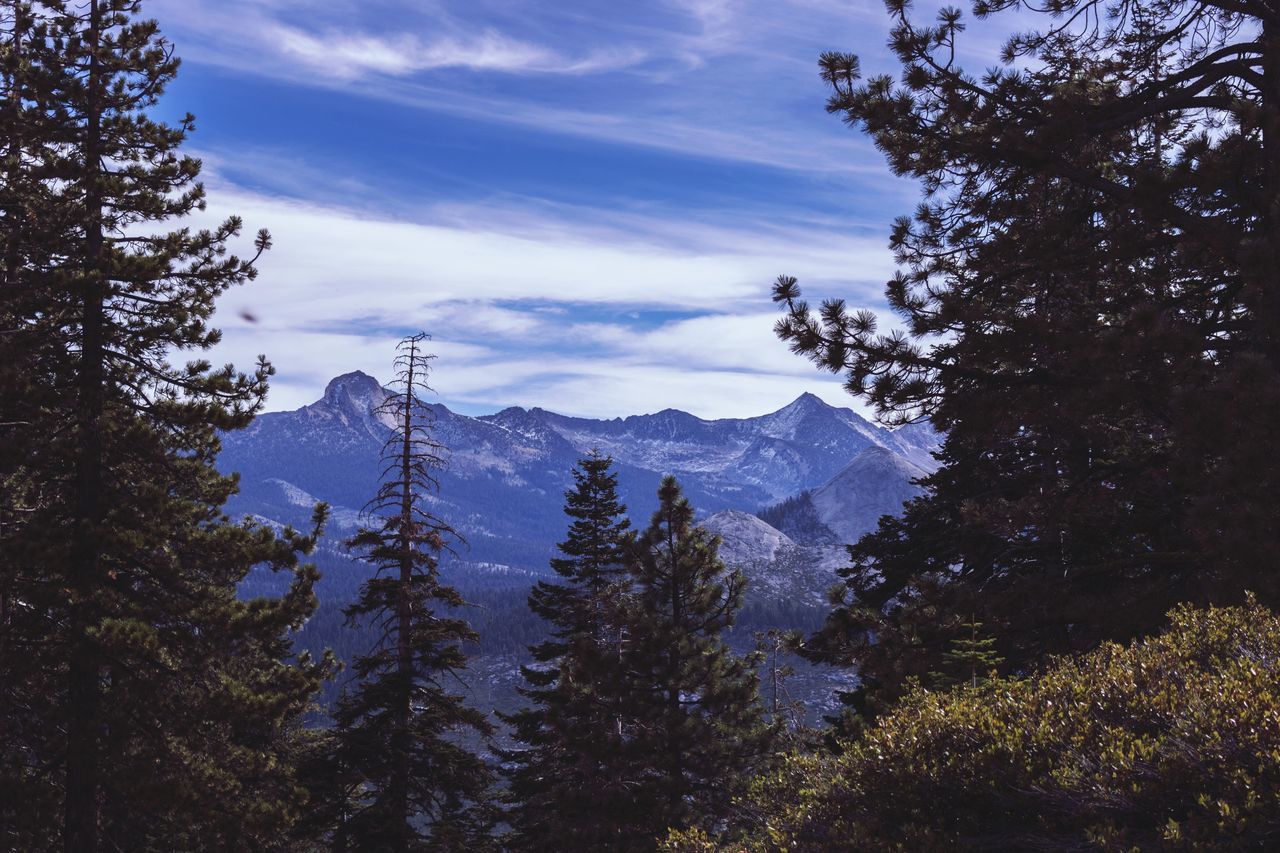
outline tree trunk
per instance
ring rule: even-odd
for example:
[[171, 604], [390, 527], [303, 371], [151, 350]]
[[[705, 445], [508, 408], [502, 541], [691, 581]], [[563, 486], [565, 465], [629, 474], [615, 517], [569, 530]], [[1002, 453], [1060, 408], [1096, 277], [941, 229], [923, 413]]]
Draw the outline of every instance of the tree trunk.
[[1258, 314], [1256, 328], [1260, 330], [1265, 344], [1264, 351], [1274, 372], [1280, 370], [1280, 24], [1268, 20], [1263, 26], [1263, 54], [1262, 131], [1267, 174], [1266, 187], [1267, 204], [1263, 232], [1260, 236], [1266, 246], [1267, 263], [1265, 269], [1256, 270], [1258, 294]]
[[[668, 794], [673, 820], [680, 812], [683, 799], [684, 776], [682, 744], [677, 731], [680, 713], [679, 679], [680, 669], [678, 645], [673, 641], [669, 649], [667, 705], [668, 714], [669, 790]], [[675, 551], [676, 539], [674, 527], [674, 514], [669, 513], [667, 526], [668, 540], [668, 557], [670, 561], [670, 593], [671, 615], [674, 632], [677, 636], [682, 632], [682, 618], [678, 560]]]
[[105, 285], [102, 266], [103, 234], [99, 172], [101, 115], [98, 57], [101, 15], [98, 0], [90, 0], [90, 25], [86, 46], [89, 51], [88, 82], [89, 99], [83, 149], [85, 164], [85, 250], [82, 307], [83, 338], [77, 403], [78, 451], [73, 542], [69, 564], [72, 595], [67, 729], [68, 733], [64, 811], [64, 847], [67, 853], [93, 853], [98, 849], [100, 676], [97, 649], [87, 634], [93, 622], [93, 598], [99, 572], [103, 468], [101, 425], [105, 394]]
[[397, 668], [403, 690], [398, 711], [398, 735], [400, 742], [396, 755], [395, 778], [393, 788], [395, 819], [400, 827], [407, 827], [409, 820], [408, 790], [409, 782], [409, 755], [413, 670], [411, 638], [412, 618], [410, 598], [414, 564], [412, 465], [413, 431], [412, 410], [416, 366], [416, 344], [410, 344], [407, 383], [402, 416], [400, 538], [400, 585], [397, 603]]

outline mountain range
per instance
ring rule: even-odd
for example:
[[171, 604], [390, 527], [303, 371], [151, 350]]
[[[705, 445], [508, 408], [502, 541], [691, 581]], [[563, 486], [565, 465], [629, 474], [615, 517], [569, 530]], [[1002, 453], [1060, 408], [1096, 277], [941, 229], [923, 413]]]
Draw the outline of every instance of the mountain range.
[[[424, 406], [434, 436], [448, 450], [432, 509], [467, 540], [441, 564], [442, 575], [470, 602], [464, 615], [482, 638], [470, 652], [466, 693], [474, 707], [510, 711], [519, 706], [520, 667], [528, 663], [527, 647], [545, 638], [546, 627], [525, 605], [530, 584], [549, 573], [548, 562], [568, 529], [563, 505], [576, 461], [594, 449], [612, 456], [633, 525], [643, 528], [656, 504], [657, 487], [664, 474], [676, 474], [698, 514], [698, 523], [722, 538], [721, 557], [748, 577], [745, 605], [727, 639], [739, 652], [753, 649], [758, 632], [772, 629], [813, 631], [827, 614], [823, 596], [848, 558], [842, 544], [853, 542], [921, 490], [913, 481], [933, 469], [938, 436], [926, 423], [889, 431], [807, 393], [778, 411], [754, 418], [706, 420], [678, 410], [606, 420], [568, 417], [539, 408], [511, 408], [479, 417], [461, 415], [438, 403]], [[367, 651], [374, 639], [369, 627], [348, 624], [343, 612], [370, 573], [342, 544], [362, 522], [362, 509], [377, 487], [381, 448], [392, 427], [378, 410], [388, 393], [376, 379], [358, 371], [332, 379], [320, 400], [294, 411], [263, 414], [244, 430], [225, 435], [218, 468], [238, 476], [240, 489], [227, 508], [232, 516], [248, 515], [272, 525], [306, 527], [317, 500], [331, 504], [331, 523], [314, 559], [320, 569], [319, 608], [299, 634], [298, 646], [317, 654], [329, 648], [346, 662]], [[833, 689], [848, 689], [855, 675], [794, 660], [793, 692], [815, 714], [833, 711]], [[285, 580], [265, 570], [252, 574], [241, 589], [244, 594], [279, 593]], [[327, 684], [323, 705], [333, 701], [341, 687], [341, 681]]]
[[[819, 548], [808, 562], [830, 563], [829, 548], [853, 541], [920, 491], [912, 481], [933, 469], [938, 436], [927, 423], [887, 431], [846, 408], [832, 407], [813, 394], [804, 394], [780, 410], [754, 418], [707, 420], [676, 410], [604, 420], [564, 416], [539, 408], [511, 408], [479, 417], [461, 415], [440, 404], [427, 404], [434, 437], [448, 450], [433, 511], [453, 525], [467, 542], [459, 557], [486, 570], [542, 574], [567, 526], [562, 507], [575, 462], [593, 449], [612, 456], [619, 475], [619, 491], [637, 527], [647, 523], [662, 475], [676, 474], [703, 524], [723, 536], [728, 563], [770, 563], [781, 552], [794, 557], [796, 548]], [[240, 477], [240, 490], [228, 510], [278, 524], [305, 525], [316, 500], [332, 506], [331, 543], [350, 535], [360, 523], [362, 506], [376, 490], [381, 446], [391, 428], [377, 410], [388, 393], [377, 379], [355, 371], [332, 379], [319, 401], [294, 411], [263, 414], [247, 429], [226, 435], [218, 467]], [[758, 512], [781, 526], [779, 530], [754, 515]]]

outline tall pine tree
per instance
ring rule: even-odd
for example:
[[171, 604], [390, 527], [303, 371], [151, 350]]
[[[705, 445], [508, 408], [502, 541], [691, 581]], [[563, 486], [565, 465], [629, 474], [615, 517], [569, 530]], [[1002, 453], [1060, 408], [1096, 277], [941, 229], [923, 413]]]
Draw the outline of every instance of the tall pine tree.
[[[241, 230], [235, 218], [211, 230], [156, 231], [204, 207], [198, 161], [178, 152], [193, 124], [165, 125], [146, 116], [178, 69], [171, 48], [128, 0], [4, 3], [6, 152], [3, 220], [4, 288], [0, 309], [5, 442], [0, 479], [6, 486], [0, 516], [0, 710], [4, 739], [4, 842], [21, 849], [144, 849], [162, 846], [271, 847], [302, 800], [290, 768], [295, 727], [327, 667], [303, 656], [292, 663], [288, 635], [314, 608], [315, 571], [297, 560], [319, 533], [275, 535], [261, 526], [232, 524], [219, 510], [236, 486], [214, 469], [219, 432], [245, 426], [262, 403], [271, 368], [263, 361], [248, 375], [198, 359], [177, 367], [169, 359], [217, 344], [219, 333], [207, 325], [219, 293], [255, 277], [254, 260], [228, 254], [227, 245]], [[255, 566], [294, 574], [289, 592], [278, 600], [239, 601], [235, 587]], [[259, 253], [270, 245], [264, 231], [255, 242]]]
[[565, 496], [565, 513], [572, 519], [566, 540], [559, 546], [562, 556], [550, 561], [561, 582], [538, 581], [530, 595], [529, 607], [549, 624], [552, 636], [530, 649], [534, 664], [521, 670], [528, 685], [519, 691], [533, 705], [505, 718], [523, 748], [507, 751], [509, 795], [515, 806], [505, 816], [512, 829], [509, 844], [519, 850], [591, 850], [624, 848], [631, 842], [627, 830], [633, 805], [624, 766], [625, 740], [634, 735], [622, 702], [621, 659], [626, 638], [617, 616], [629, 590], [623, 559], [631, 527], [616, 493], [617, 480], [608, 457], [594, 453], [580, 461], [573, 473], [575, 485]]
[[[819, 64], [832, 93], [828, 109], [869, 133], [897, 173], [919, 179], [926, 195], [915, 216], [897, 221], [890, 239], [901, 268], [886, 290], [907, 331], [881, 334], [873, 315], [832, 298], [812, 312], [793, 278], [780, 278], [774, 296], [788, 310], [777, 331], [797, 351], [838, 374], [892, 423], [927, 417], [948, 434], [927, 494], [856, 545], [844, 596], [809, 650], [823, 661], [857, 663], [864, 680], [863, 708], [873, 713], [895, 697], [909, 678], [937, 669], [963, 618], [988, 624], [1012, 667], [1151, 631], [1177, 601], [1228, 602], [1255, 588], [1268, 602], [1280, 597], [1275, 575], [1264, 570], [1280, 536], [1267, 497], [1280, 485], [1280, 468], [1266, 450], [1279, 434], [1280, 375], [1276, 235], [1280, 194], [1280, 98], [1272, 97], [1280, 54], [1280, 17], [1266, 4], [1071, 0], [1044, 7], [1042, 29], [1010, 38], [1000, 66], [974, 77], [957, 64], [964, 28], [959, 10], [944, 10], [933, 25], [914, 21], [909, 4], [890, 4], [901, 76], [861, 79], [857, 57], [827, 53]], [[980, 18], [1024, 5], [1002, 0], [973, 4]]]
[[449, 613], [466, 604], [458, 592], [440, 581], [438, 557], [456, 534], [427, 508], [438, 485], [434, 472], [443, 466], [442, 447], [430, 434], [430, 411], [422, 401], [431, 356], [422, 350], [425, 333], [402, 339], [396, 363], [399, 390], [389, 395], [379, 411], [395, 424], [383, 450], [384, 473], [379, 490], [366, 509], [378, 520], [376, 526], [362, 529], [348, 545], [363, 552], [377, 570], [346, 614], [355, 623], [368, 623], [377, 629], [375, 648], [355, 661], [356, 688], [341, 698], [335, 711], [334, 756], [329, 766], [344, 782], [338, 786], [341, 802], [330, 805], [337, 820], [331, 841], [336, 849], [357, 851], [482, 850], [492, 846], [493, 814], [489, 799], [492, 772], [465, 739], [487, 739], [493, 729], [483, 713], [467, 706], [454, 691], [467, 661], [460, 644], [479, 639], [467, 622]]
[[741, 606], [746, 580], [739, 571], [729, 572], [716, 554], [720, 540], [694, 524], [694, 511], [673, 476], [663, 479], [658, 492], [659, 508], [628, 550], [627, 568], [634, 591], [625, 611], [626, 646], [623, 671], [631, 736], [623, 748], [629, 767], [628, 785], [634, 804], [628, 834], [643, 846], [665, 835], [669, 828], [718, 827], [732, 815], [732, 800], [753, 770], [760, 768], [771, 752], [778, 728], [765, 720], [752, 661], [733, 654], [723, 637]]

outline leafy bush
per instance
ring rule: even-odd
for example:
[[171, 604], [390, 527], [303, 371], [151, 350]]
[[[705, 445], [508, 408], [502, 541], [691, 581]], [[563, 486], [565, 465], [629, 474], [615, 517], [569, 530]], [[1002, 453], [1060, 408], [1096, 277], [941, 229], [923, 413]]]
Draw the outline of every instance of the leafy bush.
[[756, 818], [748, 841], [727, 847], [699, 835], [672, 836], [666, 847], [675, 851], [737, 850], [1174, 849], [1265, 848], [1280, 843], [1280, 618], [1251, 599], [1245, 607], [1200, 609], [1183, 606], [1170, 613], [1171, 625], [1159, 636], [1124, 646], [1109, 644], [1079, 658], [1057, 660], [1038, 676], [1022, 680], [998, 679], [977, 687], [937, 693], [918, 688], [839, 757], [793, 755], [754, 785], [749, 804]]

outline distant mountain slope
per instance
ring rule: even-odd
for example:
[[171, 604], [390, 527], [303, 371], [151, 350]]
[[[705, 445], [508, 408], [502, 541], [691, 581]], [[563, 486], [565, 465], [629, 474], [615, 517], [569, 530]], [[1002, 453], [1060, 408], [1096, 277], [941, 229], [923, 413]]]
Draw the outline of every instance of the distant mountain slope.
[[[561, 508], [576, 460], [594, 448], [615, 457], [620, 494], [637, 524], [646, 524], [662, 474], [677, 474], [690, 501], [708, 521], [715, 516], [728, 555], [757, 557], [763, 542], [778, 535], [774, 552], [822, 543], [809, 536], [798, 545], [776, 530], [764, 534], [749, 511], [810, 489], [813, 511], [834, 542], [900, 506], [899, 496], [914, 494], [908, 480], [923, 473], [916, 461], [937, 443], [935, 434], [912, 427], [894, 433], [871, 424], [849, 409], [836, 408], [807, 393], [777, 412], [748, 419], [705, 420], [677, 410], [606, 420], [567, 417], [541, 409], [510, 408], [481, 418], [458, 415], [442, 405], [429, 405], [436, 437], [449, 451], [434, 509], [468, 540], [459, 559], [543, 573], [567, 525]], [[241, 490], [228, 509], [283, 524], [305, 525], [315, 500], [327, 501], [334, 509], [328, 542], [334, 545], [354, 531], [366, 500], [376, 489], [380, 448], [390, 428], [374, 411], [387, 394], [375, 378], [356, 371], [331, 380], [321, 400], [295, 411], [260, 415], [248, 429], [225, 436], [219, 469], [239, 473]]]
[[811, 492], [806, 491], [759, 511], [757, 515], [765, 523], [772, 525], [798, 543], [813, 546], [853, 543], [876, 528], [882, 516], [900, 514], [903, 504], [924, 492], [915, 482], [928, 474], [927, 470], [886, 448], [872, 447], [863, 451], [826, 483]]
[[748, 581], [747, 600], [785, 602], [798, 606], [822, 607], [826, 590], [838, 580], [834, 570], [847, 562], [847, 553], [841, 547], [800, 545], [756, 516], [736, 510], [727, 510], [715, 514], [701, 523], [702, 527], [722, 538], [720, 557], [728, 567], [742, 570]]
[[839, 544], [839, 537], [822, 522], [812, 502], [811, 491], [806, 490], [758, 511], [757, 516], [766, 523], [785, 534], [795, 542], [810, 545], [830, 545]]
[[860, 452], [870, 447], [884, 447], [912, 459], [927, 458], [929, 443], [924, 434], [899, 434], [871, 424], [850, 409], [832, 407], [813, 394], [805, 393], [783, 409], [756, 418], [707, 420], [676, 410], [602, 421], [567, 417], [535, 408], [526, 413], [513, 408], [479, 420], [499, 422], [519, 412], [555, 431], [582, 453], [596, 447], [618, 461], [646, 470], [676, 473], [697, 481], [707, 491], [720, 493], [737, 505], [746, 505], [755, 497], [766, 503], [824, 483]]
[[747, 562], [772, 560], [781, 547], [796, 545], [791, 539], [754, 515], [737, 510], [724, 510], [704, 520], [700, 526], [721, 537], [723, 543], [718, 554], [727, 563], [733, 565]]
[[929, 422], [918, 422], [901, 427], [891, 432], [891, 447], [901, 456], [931, 474], [939, 466], [932, 454], [941, 444], [942, 437]]
[[851, 544], [876, 528], [880, 516], [900, 514], [904, 503], [920, 494], [922, 490], [913, 481], [927, 475], [924, 469], [884, 448], [874, 447], [862, 452], [826, 483], [812, 492], [810, 498], [820, 521], [844, 543]]

